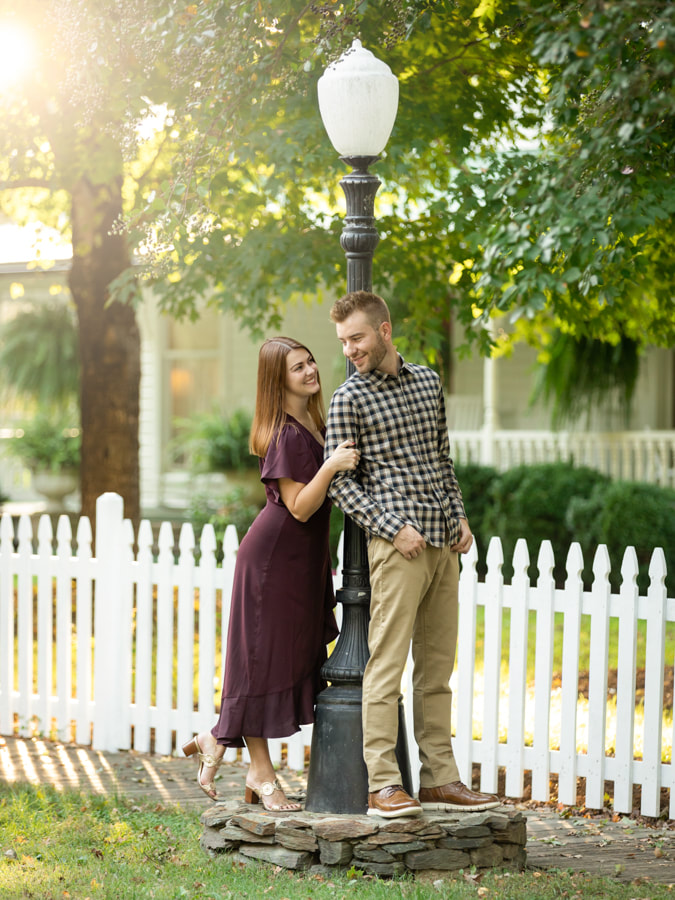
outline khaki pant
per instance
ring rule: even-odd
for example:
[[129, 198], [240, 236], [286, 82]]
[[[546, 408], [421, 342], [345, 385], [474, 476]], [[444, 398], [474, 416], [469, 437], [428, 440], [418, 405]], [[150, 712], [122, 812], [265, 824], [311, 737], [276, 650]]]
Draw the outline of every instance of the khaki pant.
[[421, 759], [420, 783], [421, 787], [433, 787], [460, 779], [451, 746], [451, 694], [449, 680], [453, 670], [457, 635], [459, 565], [457, 553], [447, 548], [428, 547], [416, 559], [407, 560], [387, 541], [373, 536], [368, 547], [371, 588], [370, 621], [368, 639], [370, 654], [363, 678], [363, 715], [364, 755], [371, 792], [402, 781], [395, 754], [398, 728], [398, 704], [402, 675], [412, 638], [413, 668], [413, 709], [414, 731]]

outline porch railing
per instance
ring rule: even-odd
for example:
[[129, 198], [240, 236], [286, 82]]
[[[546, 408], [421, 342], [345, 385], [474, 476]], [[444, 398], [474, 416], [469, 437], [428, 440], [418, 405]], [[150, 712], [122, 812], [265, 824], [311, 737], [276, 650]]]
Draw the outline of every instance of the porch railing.
[[667, 487], [675, 487], [675, 431], [568, 432], [558, 432], [535, 430], [493, 430], [485, 428], [479, 430], [450, 432], [451, 455], [456, 463], [477, 463], [491, 465], [502, 471], [520, 464], [566, 461], [596, 469], [616, 480], [630, 480], [652, 483]]

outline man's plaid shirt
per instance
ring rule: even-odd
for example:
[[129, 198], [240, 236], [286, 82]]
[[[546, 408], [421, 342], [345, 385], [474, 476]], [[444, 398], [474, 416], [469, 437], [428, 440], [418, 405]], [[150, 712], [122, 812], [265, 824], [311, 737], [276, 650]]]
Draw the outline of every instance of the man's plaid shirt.
[[439, 376], [429, 368], [407, 363], [401, 357], [397, 376], [376, 371], [363, 374], [356, 372], [338, 388], [332, 398], [328, 414], [325, 453], [326, 459], [342, 441], [353, 440], [361, 453], [358, 470], [338, 472], [332, 480], [328, 493], [338, 506], [369, 534], [391, 541], [405, 524], [411, 524], [431, 545], [439, 547], [455, 543], [459, 535], [459, 518], [465, 516], [461, 493], [450, 457], [444, 399]]

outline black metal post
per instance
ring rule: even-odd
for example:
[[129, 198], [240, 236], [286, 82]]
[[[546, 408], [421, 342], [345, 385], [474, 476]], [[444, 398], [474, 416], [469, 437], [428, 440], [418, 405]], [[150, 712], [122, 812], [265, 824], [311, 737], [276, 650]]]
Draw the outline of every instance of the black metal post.
[[[309, 811], [354, 814], [366, 813], [368, 786], [367, 772], [363, 758], [362, 705], [362, 689], [363, 675], [369, 654], [367, 640], [370, 604], [370, 586], [365, 534], [349, 517], [344, 516], [343, 583], [336, 596], [343, 610], [341, 629], [335, 648], [322, 669], [322, 675], [330, 684], [317, 698], [305, 808]], [[367, 169], [378, 157], [341, 158], [353, 169], [340, 182], [346, 197], [346, 219], [340, 242], [347, 259], [347, 291], [372, 290], [372, 260], [379, 238], [374, 222], [374, 200], [381, 181]], [[404, 786], [410, 793], [411, 781], [403, 707], [399, 699], [399, 734], [396, 751]], [[347, 360], [346, 373], [348, 378], [355, 367]]]

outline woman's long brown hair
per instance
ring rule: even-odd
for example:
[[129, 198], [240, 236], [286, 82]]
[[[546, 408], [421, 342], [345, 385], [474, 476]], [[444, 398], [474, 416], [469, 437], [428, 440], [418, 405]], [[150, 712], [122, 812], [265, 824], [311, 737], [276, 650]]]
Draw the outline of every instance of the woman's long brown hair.
[[[312, 355], [308, 348], [293, 338], [278, 336], [265, 341], [259, 351], [256, 404], [249, 440], [249, 448], [252, 454], [264, 458], [275, 433], [278, 440], [286, 415], [284, 408], [284, 397], [287, 372], [286, 357], [291, 350], [303, 349]], [[321, 429], [325, 423], [325, 413], [321, 389], [316, 394], [309, 397], [308, 410], [317, 428]]]

